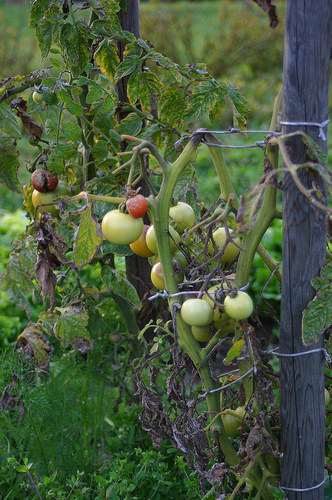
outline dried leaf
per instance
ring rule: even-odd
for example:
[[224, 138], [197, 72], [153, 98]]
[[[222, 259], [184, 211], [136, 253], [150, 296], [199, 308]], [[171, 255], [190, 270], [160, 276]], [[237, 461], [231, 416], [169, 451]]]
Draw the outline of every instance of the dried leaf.
[[35, 364], [38, 369], [44, 371], [48, 370], [49, 364], [49, 354], [53, 352], [54, 348], [46, 338], [37, 324], [30, 323], [18, 337], [15, 347], [16, 351], [22, 353], [24, 358], [29, 360], [33, 359]]

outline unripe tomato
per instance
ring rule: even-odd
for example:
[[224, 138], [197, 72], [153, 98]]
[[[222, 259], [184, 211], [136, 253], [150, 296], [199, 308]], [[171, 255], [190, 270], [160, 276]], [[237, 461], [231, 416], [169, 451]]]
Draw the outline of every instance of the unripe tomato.
[[[65, 197], [71, 194], [69, 186], [65, 183], [63, 181], [59, 181], [57, 186], [53, 191], [44, 193], [40, 192], [35, 189], [32, 194], [32, 203], [34, 207], [44, 204], [51, 203], [58, 199]], [[39, 209], [48, 212], [54, 215], [59, 215], [59, 209], [54, 205], [50, 206], [42, 207]]]
[[187, 264], [187, 262], [186, 258], [183, 253], [179, 250], [176, 250], [172, 255], [172, 259], [177, 261], [176, 262], [183, 268], [186, 268]]
[[128, 245], [138, 239], [142, 234], [144, 226], [143, 220], [141, 218], [135, 219], [129, 214], [123, 213], [116, 209], [107, 213], [103, 218], [101, 227], [104, 238], [113, 244], [124, 245]]
[[[151, 274], [151, 280], [153, 284], [157, 289], [164, 290], [165, 286], [164, 273], [162, 265], [160, 261], [159, 261], [152, 267]], [[175, 272], [175, 279], [176, 283], [180, 283], [183, 279], [183, 272], [179, 271]]]
[[178, 204], [170, 208], [169, 214], [172, 219], [176, 222], [177, 226], [177, 230], [179, 234], [182, 234], [186, 228], [190, 228], [193, 227], [195, 220], [195, 215], [194, 211], [191, 206], [186, 203], [182, 202], [178, 202]]
[[191, 327], [192, 333], [195, 339], [200, 342], [206, 342], [210, 340], [213, 337], [214, 333], [213, 331], [212, 333], [209, 325], [205, 326], [193, 326]]
[[31, 182], [34, 188], [35, 189], [40, 192], [50, 192], [54, 190], [58, 184], [58, 178], [47, 171], [42, 169], [39, 169], [34, 171], [31, 177]]
[[[239, 252], [239, 248], [229, 241], [224, 250], [224, 252], [221, 258], [221, 263], [229, 263], [237, 256]], [[226, 232], [224, 227], [219, 228], [213, 232], [213, 238], [218, 249], [223, 248], [226, 240]], [[209, 242], [208, 251], [211, 256], [215, 253], [214, 247], [212, 241]], [[235, 238], [234, 241], [239, 244], [240, 243], [239, 238]], [[230, 236], [233, 230], [229, 229]]]
[[147, 201], [143, 195], [139, 194], [135, 196], [130, 198], [126, 201], [126, 207], [130, 215], [135, 218], [139, 218], [143, 217], [146, 213], [148, 208], [148, 205]]
[[213, 321], [217, 321], [221, 320], [225, 321], [228, 317], [224, 312], [223, 308], [217, 307], [214, 301], [215, 300], [216, 302], [216, 297], [218, 294], [218, 290], [220, 290], [221, 286], [224, 288], [227, 286], [224, 282], [222, 285], [217, 285], [213, 286], [207, 290], [207, 294], [205, 292], [202, 298], [207, 302], [208, 302], [213, 309], [214, 316], [213, 317]]
[[144, 225], [142, 234], [141, 235], [138, 239], [129, 245], [132, 251], [136, 254], [142, 257], [150, 257], [154, 255], [153, 252], [151, 252], [146, 243], [146, 234], [149, 228], [149, 226], [148, 225]]
[[209, 325], [213, 320], [213, 310], [211, 306], [205, 301], [201, 299], [187, 299], [182, 305], [181, 310], [181, 314], [182, 318], [188, 325], [200, 327]]
[[330, 393], [325, 387], [324, 391], [325, 399], [325, 407], [328, 408], [330, 404], [331, 396], [330, 397]]
[[238, 291], [236, 296], [232, 296], [232, 293], [226, 296], [224, 300], [224, 310], [229, 317], [238, 320], [242, 320], [248, 318], [252, 314], [253, 310], [253, 303], [251, 297], [247, 293], [242, 291]]
[[[148, 230], [146, 236], [146, 241], [148, 248], [155, 254], [159, 253], [158, 252], [157, 243], [154, 226], [155, 225], [151, 225]], [[169, 231], [176, 243], [179, 243], [180, 239], [179, 235], [172, 226], [169, 226]], [[174, 251], [178, 248], [172, 239], [173, 238], [169, 238], [170, 240], [171, 250]]]
[[230, 409], [231, 413], [226, 413], [222, 415], [222, 419], [225, 430], [227, 434], [231, 437], [236, 437], [240, 435], [243, 421], [245, 414], [245, 406], [240, 406], [235, 411], [231, 410]]
[[43, 100], [43, 93], [38, 91], [34, 91], [32, 97], [33, 99], [36, 104], [40, 104]]

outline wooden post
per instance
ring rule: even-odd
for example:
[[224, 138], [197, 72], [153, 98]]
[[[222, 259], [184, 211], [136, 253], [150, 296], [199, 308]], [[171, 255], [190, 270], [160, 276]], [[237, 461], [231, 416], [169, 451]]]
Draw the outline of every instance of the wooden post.
[[[324, 478], [324, 425], [325, 421], [323, 355], [319, 352], [295, 357], [280, 357], [280, 368], [282, 443], [283, 458], [282, 462], [281, 485], [287, 488], [306, 489], [319, 484]], [[283, 85], [283, 122], [324, 122], [327, 118], [332, 1], [328, 0], [288, 0], [286, 10]], [[280, 341], [280, 353], [299, 353], [323, 346], [323, 338], [309, 347], [302, 344], [301, 328], [302, 312], [315, 294], [310, 282], [325, 264], [326, 232], [324, 215], [311, 207], [308, 201], [298, 190], [290, 176], [286, 173], [283, 177], [283, 263]], [[301, 138], [288, 139], [286, 144], [292, 162], [300, 164], [308, 160]], [[312, 137], [322, 150], [326, 152], [327, 146], [319, 135], [319, 128], [312, 126], [283, 126], [283, 132], [290, 133], [300, 129]], [[324, 485], [319, 488], [305, 492], [287, 490], [287, 499], [292, 500], [314, 500], [323, 499]], [[309, 190], [314, 182], [320, 182], [312, 172], [303, 169], [298, 173], [302, 182]]]

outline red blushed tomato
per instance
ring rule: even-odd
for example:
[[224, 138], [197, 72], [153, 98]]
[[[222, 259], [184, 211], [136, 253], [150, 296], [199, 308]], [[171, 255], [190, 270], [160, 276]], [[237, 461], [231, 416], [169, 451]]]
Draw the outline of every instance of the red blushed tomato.
[[[224, 252], [221, 258], [221, 263], [228, 263], [232, 261], [238, 254], [240, 250], [237, 246], [230, 242], [229, 241], [224, 250]], [[217, 251], [221, 249], [224, 245], [226, 241], [226, 232], [224, 227], [215, 230], [212, 235], [217, 248]], [[212, 255], [216, 253], [212, 241], [210, 241], [208, 248], [209, 255]], [[238, 245], [240, 241], [239, 238], [234, 238], [234, 240]], [[229, 229], [230, 236], [233, 230]]]
[[[164, 290], [165, 288], [165, 284], [164, 273], [162, 265], [160, 261], [159, 261], [152, 267], [151, 274], [151, 280], [153, 284], [156, 288], [160, 290]], [[179, 271], [175, 272], [175, 280], [177, 284], [181, 282], [183, 279], [183, 272]]]
[[253, 310], [253, 303], [251, 297], [245, 292], [241, 291], [237, 291], [236, 295], [234, 297], [232, 292], [224, 298], [224, 311], [230, 318], [238, 320], [243, 320], [247, 318], [252, 314]]
[[136, 219], [129, 214], [121, 213], [117, 208], [107, 213], [102, 220], [102, 232], [105, 239], [114, 244], [123, 245], [129, 245], [138, 239], [142, 234], [144, 226], [142, 218]]
[[201, 327], [206, 326], [212, 323], [213, 319], [213, 310], [210, 304], [205, 301], [201, 299], [188, 299], [182, 304], [181, 311], [181, 315], [184, 322], [191, 326]]
[[176, 222], [177, 226], [177, 230], [179, 234], [182, 234], [186, 228], [190, 228], [193, 227], [195, 220], [195, 215], [194, 211], [191, 206], [186, 203], [182, 202], [178, 202], [178, 204], [170, 208], [169, 214], [172, 219]]
[[212, 333], [209, 325], [206, 326], [200, 326], [202, 327], [196, 326], [192, 326], [191, 328], [194, 338], [200, 342], [207, 342], [213, 337], [214, 333], [213, 331]]
[[245, 414], [245, 407], [241, 406], [234, 410], [228, 410], [222, 415], [222, 419], [225, 430], [228, 436], [235, 438], [241, 434], [241, 428], [243, 425], [243, 421]]
[[154, 255], [153, 252], [151, 252], [146, 243], [146, 234], [149, 228], [149, 226], [148, 225], [144, 225], [142, 234], [141, 235], [138, 239], [129, 245], [132, 251], [136, 254], [142, 257], [150, 257]]
[[[157, 243], [154, 226], [155, 225], [151, 225], [148, 230], [146, 236], [146, 241], [148, 248], [155, 254], [159, 253], [158, 252]], [[172, 226], [169, 226], [169, 230], [172, 237], [173, 238], [169, 238], [170, 240], [171, 250], [174, 252], [177, 248], [176, 243], [180, 243], [180, 237], [179, 235]]]
[[[54, 190], [46, 193], [40, 192], [35, 189], [32, 194], [32, 203], [34, 207], [44, 204], [51, 203], [63, 197], [65, 197], [71, 194], [70, 188], [67, 184], [62, 181], [59, 181], [58, 184]], [[54, 215], [59, 215], [59, 210], [55, 204], [50, 206], [42, 207], [39, 209], [48, 212]]]
[[31, 182], [34, 188], [35, 189], [40, 192], [50, 192], [54, 190], [58, 184], [58, 178], [47, 171], [42, 169], [38, 169], [33, 172], [31, 179]]
[[133, 197], [129, 198], [126, 202], [126, 207], [130, 215], [135, 218], [139, 218], [143, 217], [146, 213], [148, 208], [148, 205], [147, 201], [143, 195], [138, 194]]

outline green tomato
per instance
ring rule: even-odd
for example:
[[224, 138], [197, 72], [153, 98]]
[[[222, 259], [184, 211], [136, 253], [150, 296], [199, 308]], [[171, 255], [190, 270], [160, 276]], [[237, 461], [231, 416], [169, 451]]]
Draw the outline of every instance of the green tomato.
[[102, 232], [105, 239], [114, 244], [123, 245], [129, 245], [138, 239], [142, 234], [144, 227], [143, 218], [134, 218], [129, 214], [123, 213], [116, 209], [107, 213], [103, 218], [101, 228], [102, 226]]
[[173, 253], [172, 257], [182, 268], [186, 268], [187, 266], [187, 262], [186, 258], [183, 253], [179, 250], [177, 250]]
[[209, 325], [206, 326], [193, 326], [191, 327], [192, 333], [195, 339], [200, 342], [207, 342], [213, 337], [214, 333], [213, 331], [212, 333]]
[[191, 206], [186, 203], [182, 202], [178, 202], [178, 204], [170, 208], [169, 214], [171, 218], [175, 221], [177, 225], [177, 232], [181, 234], [186, 230], [184, 229], [193, 227], [195, 220], [195, 215], [194, 211]]
[[324, 391], [325, 399], [325, 407], [328, 408], [330, 404], [331, 396], [330, 397], [330, 393], [325, 387]]
[[238, 320], [242, 320], [248, 318], [252, 314], [253, 310], [253, 303], [251, 297], [247, 293], [242, 291], [238, 291], [236, 296], [232, 296], [232, 293], [226, 296], [224, 300], [224, 311], [230, 318]]
[[[239, 252], [239, 248], [235, 245], [233, 243], [229, 242], [226, 246], [223, 254], [221, 258], [221, 263], [228, 263], [232, 261], [237, 256]], [[224, 227], [219, 228], [213, 232], [213, 238], [218, 249], [223, 248], [226, 240], [226, 232]], [[215, 251], [212, 241], [209, 241], [208, 251], [210, 255], [214, 255]], [[234, 241], [239, 244], [240, 243], [239, 238], [235, 238]], [[233, 230], [229, 229], [230, 236]]]
[[38, 91], [34, 91], [32, 97], [33, 99], [36, 104], [40, 104], [43, 100], [43, 93]]
[[[49, 192], [40, 192], [35, 189], [32, 194], [32, 203], [34, 207], [44, 204], [51, 203], [63, 197], [70, 196], [71, 192], [70, 188], [64, 181], [59, 181], [58, 184], [54, 190]], [[59, 214], [59, 210], [56, 205], [50, 205], [52, 206], [41, 207], [40, 210], [46, 211], [52, 214], [57, 216]]]
[[[148, 230], [146, 234], [146, 243], [151, 252], [155, 254], [159, 253], [158, 252], [157, 242], [155, 232], [154, 225], [151, 225]], [[180, 241], [180, 237], [179, 235], [172, 226], [169, 226], [169, 230], [171, 235], [172, 235], [172, 238], [170, 238], [169, 237], [171, 247], [171, 251], [173, 251], [177, 250], [177, 245], [175, 244], [181, 242]], [[176, 243], [171, 239], [173, 238]]]
[[191, 326], [195, 326], [199, 327], [206, 326], [212, 323], [213, 319], [213, 310], [211, 306], [205, 301], [201, 299], [187, 299], [182, 305], [181, 310], [181, 314], [182, 318], [187, 324]]
[[243, 425], [243, 421], [245, 414], [245, 406], [241, 406], [234, 410], [228, 410], [222, 415], [222, 419], [225, 430], [228, 435], [233, 438], [239, 436], [241, 433], [241, 428]]

